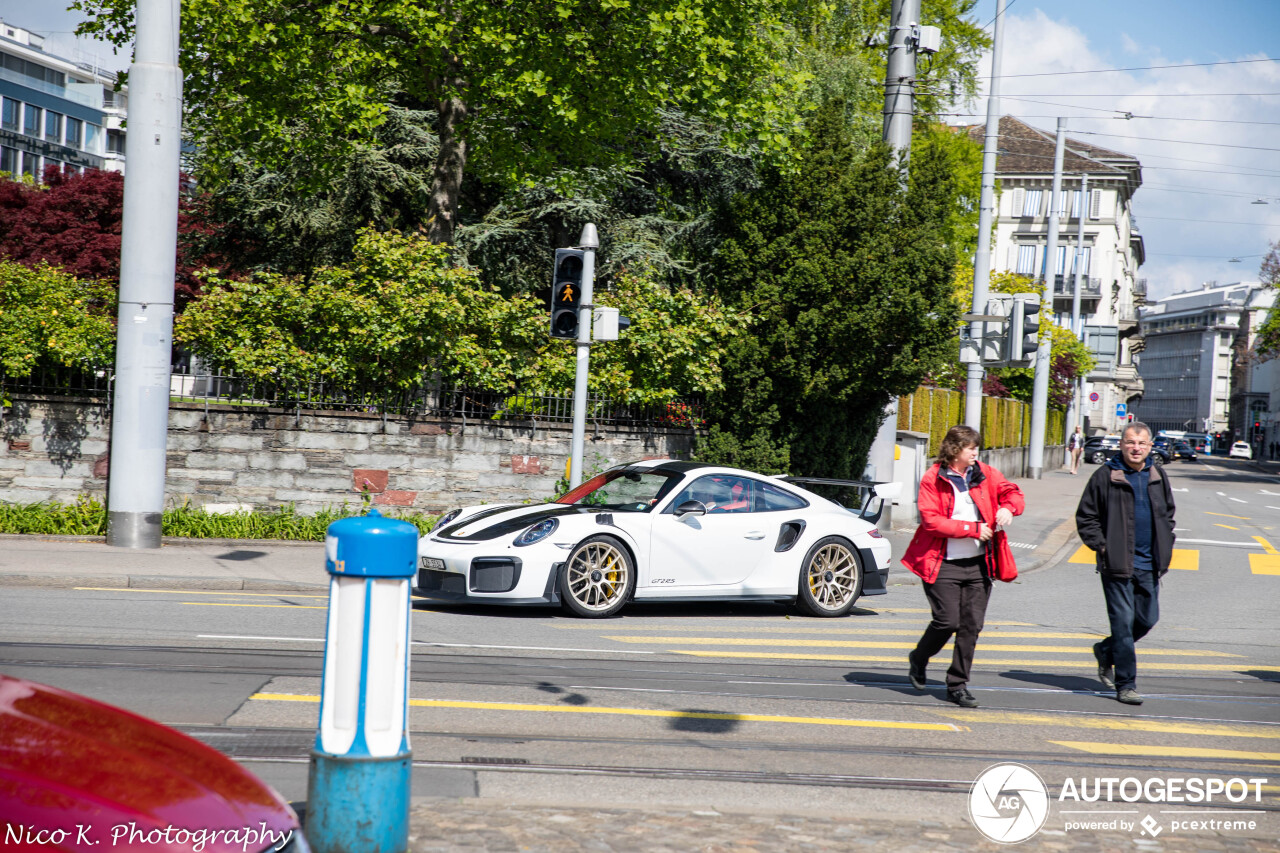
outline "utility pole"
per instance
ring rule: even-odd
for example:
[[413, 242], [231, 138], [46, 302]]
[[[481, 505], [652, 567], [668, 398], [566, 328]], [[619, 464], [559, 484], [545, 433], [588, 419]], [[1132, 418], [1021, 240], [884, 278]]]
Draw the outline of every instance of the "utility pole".
[[[1088, 214], [1088, 172], [1082, 173], [1077, 235], [1077, 245], [1074, 265], [1075, 271], [1073, 287], [1071, 325], [1072, 331], [1083, 343], [1085, 338], [1081, 314], [1081, 300], [1084, 259], [1084, 224]], [[1077, 377], [1072, 402], [1072, 408], [1074, 412], [1074, 420], [1069, 419], [1068, 430], [1074, 433], [1074, 428], [1082, 418], [1081, 407], [1083, 400], [1083, 389], [1084, 377]]]
[[581, 233], [578, 247], [584, 250], [576, 345], [575, 383], [569, 482], [571, 489], [577, 486], [583, 481], [583, 463], [585, 424], [589, 369], [589, 356], [592, 338], [594, 261], [599, 242], [596, 226], [591, 223], [586, 223]]
[[[1049, 377], [1051, 366], [1051, 335], [1045, 334], [1040, 341], [1035, 359], [1032, 405], [1031, 430], [1028, 465], [1030, 477], [1034, 479], [1042, 479], [1047, 412], [1047, 400]], [[1060, 117], [1057, 122], [1053, 175], [1049, 205], [1048, 229], [1043, 279], [1047, 298], [1051, 308], [1056, 290], [1058, 241], [1060, 218], [1060, 204], [1066, 123], [1066, 119]]]
[[130, 103], [126, 153], [116, 367], [112, 414], [107, 545], [129, 548], [160, 548], [165, 489], [178, 202], [181, 111], [181, 74], [178, 62], [179, 0], [137, 0], [135, 56], [129, 71]]
[[[916, 75], [916, 33], [920, 12], [920, 0], [893, 0], [892, 4], [885, 88], [883, 139], [895, 150], [898, 166], [905, 171], [909, 162], [913, 119]], [[897, 435], [898, 405], [895, 397], [885, 407], [882, 421], [869, 453], [866, 478], [879, 481], [893, 480]], [[892, 506], [887, 504], [879, 522], [880, 527], [887, 529], [892, 526]]]
[[[993, 26], [993, 40], [991, 74], [988, 96], [984, 144], [978, 239], [974, 262], [973, 302], [972, 313], [978, 316], [985, 313], [989, 290], [991, 259], [991, 235], [995, 211], [995, 178], [999, 132], [1000, 107], [999, 102], [1005, 0], [998, 0]], [[981, 429], [983, 366], [980, 360], [969, 363], [965, 397], [965, 424], [977, 430]], [[984, 333], [984, 322], [973, 321], [969, 333], [974, 340], [982, 340]]]

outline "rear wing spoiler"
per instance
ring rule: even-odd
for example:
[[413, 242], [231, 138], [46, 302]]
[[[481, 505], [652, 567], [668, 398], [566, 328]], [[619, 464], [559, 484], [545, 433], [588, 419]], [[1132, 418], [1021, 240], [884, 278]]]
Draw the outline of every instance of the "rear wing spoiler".
[[878, 521], [883, 512], [885, 501], [895, 498], [901, 493], [902, 484], [898, 482], [876, 482], [872, 481], [809, 477], [783, 476], [776, 479], [799, 485], [815, 485], [856, 489], [859, 495], [860, 510], [856, 512], [858, 516], [874, 524]]

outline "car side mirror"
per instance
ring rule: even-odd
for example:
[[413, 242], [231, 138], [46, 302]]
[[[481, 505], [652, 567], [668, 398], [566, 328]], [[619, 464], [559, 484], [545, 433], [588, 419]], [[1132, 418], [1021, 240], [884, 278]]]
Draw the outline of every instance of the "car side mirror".
[[707, 508], [702, 502], [695, 500], [688, 500], [679, 505], [675, 510], [675, 515], [678, 520], [686, 516], [704, 516], [707, 512]]

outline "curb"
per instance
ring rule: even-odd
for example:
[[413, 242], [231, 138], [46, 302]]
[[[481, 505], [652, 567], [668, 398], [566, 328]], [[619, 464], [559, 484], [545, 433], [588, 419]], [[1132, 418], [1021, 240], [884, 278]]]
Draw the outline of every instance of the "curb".
[[158, 590], [163, 589], [214, 591], [239, 591], [297, 593], [327, 593], [329, 585], [267, 579], [217, 577], [156, 576], [150, 575], [48, 575], [9, 573], [0, 573], [0, 587], [21, 586], [51, 588], [102, 587]]
[[[220, 547], [243, 546], [274, 547], [298, 547], [302, 546], [323, 547], [323, 542], [319, 540], [243, 539], [219, 538], [162, 537], [161, 546], [192, 547], [207, 545]], [[16, 540], [30, 540], [92, 544], [106, 546], [105, 537], [96, 535], [71, 535], [28, 533], [0, 533], [0, 541]]]

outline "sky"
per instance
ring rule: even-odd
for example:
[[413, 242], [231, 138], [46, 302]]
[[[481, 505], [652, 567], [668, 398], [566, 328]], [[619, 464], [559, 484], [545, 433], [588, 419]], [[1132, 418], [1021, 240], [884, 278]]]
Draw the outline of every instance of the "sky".
[[[1280, 61], [1258, 61], [1280, 56], [1280, 0], [1007, 0], [1003, 26], [1001, 111], [1053, 133], [1059, 116], [1068, 117], [1068, 136], [1139, 158], [1144, 182], [1134, 197], [1134, 213], [1144, 239], [1147, 260], [1137, 275], [1148, 280], [1150, 299], [1200, 287], [1205, 282], [1257, 281], [1260, 262], [1280, 229]], [[112, 46], [73, 37], [79, 13], [65, 11], [69, 0], [0, 0], [0, 19], [46, 35], [49, 52], [119, 70], [127, 68], [130, 56], [112, 53]], [[951, 123], [979, 123], [985, 120], [986, 98], [957, 109]], [[979, 0], [973, 16], [989, 29], [995, 15], [996, 0]], [[979, 69], [985, 92], [991, 69], [988, 56]]]
[[[1256, 61], [1280, 57], [1280, 0], [1006, 0], [999, 111], [1053, 133], [1059, 117], [1068, 117], [1067, 136], [1133, 156], [1141, 161], [1143, 184], [1134, 196], [1133, 211], [1144, 239], [1146, 259], [1137, 276], [1147, 279], [1151, 300], [1199, 287], [1206, 282], [1256, 281], [1262, 258], [1280, 231], [1280, 61]], [[986, 116], [986, 96], [959, 115], [948, 118], [951, 123], [982, 123]], [[979, 24], [989, 25], [996, 13], [996, 0], [979, 0], [974, 12]], [[990, 56], [979, 69], [985, 95], [990, 79]]]

